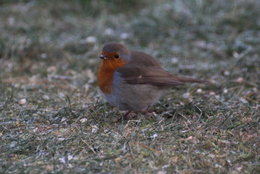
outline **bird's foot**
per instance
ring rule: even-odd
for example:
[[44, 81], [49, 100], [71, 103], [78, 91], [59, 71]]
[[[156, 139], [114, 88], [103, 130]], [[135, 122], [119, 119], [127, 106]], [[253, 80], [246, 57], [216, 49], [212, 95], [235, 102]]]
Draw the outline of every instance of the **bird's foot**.
[[132, 114], [131, 115], [132, 111], [129, 111], [127, 112], [122, 116], [118, 119], [116, 120], [118, 121], [114, 121], [118, 123], [118, 122], [131, 120], [132, 119], [135, 117], [136, 117], [137, 114], [134, 113]]

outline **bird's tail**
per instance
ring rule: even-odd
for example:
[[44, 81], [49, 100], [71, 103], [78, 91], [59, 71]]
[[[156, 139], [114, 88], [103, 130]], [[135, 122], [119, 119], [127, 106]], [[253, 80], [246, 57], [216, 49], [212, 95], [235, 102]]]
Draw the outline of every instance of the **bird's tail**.
[[182, 83], [208, 83], [210, 82], [206, 80], [202, 80], [186, 77], [178, 77], [178, 81], [180, 81]]

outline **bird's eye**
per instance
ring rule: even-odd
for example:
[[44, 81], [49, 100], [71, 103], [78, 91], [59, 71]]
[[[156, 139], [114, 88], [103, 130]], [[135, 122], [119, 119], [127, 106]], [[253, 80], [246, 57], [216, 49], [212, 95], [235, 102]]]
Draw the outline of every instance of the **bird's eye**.
[[117, 54], [113, 57], [118, 58], [119, 58], [119, 55]]

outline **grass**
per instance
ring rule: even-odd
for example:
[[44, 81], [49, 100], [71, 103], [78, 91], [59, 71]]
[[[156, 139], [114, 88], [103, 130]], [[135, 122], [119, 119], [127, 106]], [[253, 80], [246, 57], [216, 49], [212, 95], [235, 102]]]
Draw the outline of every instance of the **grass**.
[[[0, 138], [0, 173], [147, 173], [233, 173], [260, 173], [259, 109], [260, 43], [260, 24], [258, 12], [260, 4], [257, 0], [177, 1], [159, 0], [152, 3], [145, 0], [124, 2], [119, 0], [113, 1], [55, 1], [51, 2], [28, 0], [24, 1], [1, 1], [0, 6]], [[109, 41], [116, 41], [124, 43], [133, 49], [142, 50], [156, 57], [168, 71], [178, 74], [211, 80], [215, 85], [192, 85], [171, 89], [165, 95], [153, 108], [152, 118], [140, 113], [132, 120], [117, 123], [113, 122], [124, 114], [106, 103], [98, 95], [95, 74], [99, 63], [98, 55], [103, 44]]]

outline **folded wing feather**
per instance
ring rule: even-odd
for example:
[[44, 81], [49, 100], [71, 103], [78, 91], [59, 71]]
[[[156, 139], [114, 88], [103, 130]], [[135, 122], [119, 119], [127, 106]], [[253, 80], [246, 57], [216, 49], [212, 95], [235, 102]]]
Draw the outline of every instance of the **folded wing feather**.
[[150, 84], [152, 85], [166, 87], [181, 85], [185, 83], [203, 83], [204, 81], [199, 80], [191, 78], [182, 77], [178, 77], [174, 75], [171, 74], [160, 67], [150, 66], [151, 67], [131, 66], [124, 66], [124, 67], [117, 70], [121, 75], [126, 83], [131, 84]]

